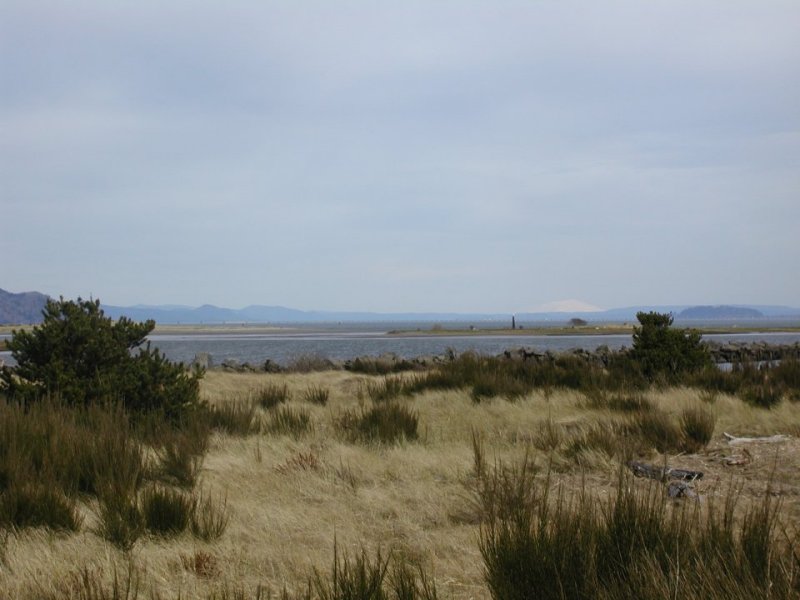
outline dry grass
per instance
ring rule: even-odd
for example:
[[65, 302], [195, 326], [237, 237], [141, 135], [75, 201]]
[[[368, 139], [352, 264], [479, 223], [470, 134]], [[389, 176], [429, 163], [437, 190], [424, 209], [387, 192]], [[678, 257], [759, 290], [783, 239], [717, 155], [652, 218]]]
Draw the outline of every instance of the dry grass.
[[[206, 543], [185, 533], [169, 539], [145, 535], [127, 555], [97, 536], [98, 521], [95, 501], [78, 505], [84, 521], [78, 534], [57, 534], [35, 529], [8, 536], [0, 553], [0, 597], [12, 600], [57, 596], [85, 568], [112, 582], [115, 573], [124, 578], [133, 569], [144, 597], [156, 592], [164, 597], [202, 598], [231, 584], [250, 590], [261, 584], [278, 593], [285, 585], [290, 592], [302, 590], [313, 569], [328, 570], [334, 546], [354, 557], [364, 549], [390, 551], [418, 561], [430, 570], [442, 598], [489, 598], [478, 543], [479, 510], [474, 503], [473, 433], [481, 438], [487, 465], [518, 461], [527, 453], [538, 466], [554, 465], [553, 485], [570, 492], [584, 484], [602, 496], [616, 485], [619, 459], [593, 450], [583, 450], [579, 462], [568, 456], [569, 440], [628, 416], [604, 407], [588, 408], [581, 393], [564, 391], [534, 392], [512, 402], [497, 398], [474, 402], [468, 391], [432, 391], [400, 400], [419, 415], [419, 440], [391, 445], [348, 443], [336, 430], [343, 412], [365, 409], [371, 402], [362, 391], [380, 378], [338, 371], [301, 374], [241, 374], [210, 372], [202, 382], [201, 396], [215, 406], [246, 400], [268, 385], [287, 386], [290, 398], [283, 406], [308, 411], [313, 427], [301, 438], [263, 432], [245, 437], [214, 433], [199, 476], [199, 485], [225, 497], [230, 521], [222, 537]], [[697, 453], [669, 457], [670, 466], [703, 470], [707, 476], [695, 485], [700, 495], [720, 499], [733, 480], [742, 484], [742, 504], [762, 498], [770, 480], [781, 499], [781, 517], [791, 531], [800, 521], [800, 441], [794, 437], [782, 445], [751, 444], [747, 464], [726, 467], [726, 460], [743, 452], [722, 440], [722, 431], [738, 435], [800, 434], [800, 412], [787, 401], [768, 412], [721, 394], [712, 406], [702, 401], [697, 390], [675, 389], [646, 393], [648, 402], [679, 424], [683, 410], [701, 406], [717, 415], [716, 429], [711, 444]], [[330, 396], [326, 406], [303, 403], [301, 394], [311, 386], [329, 388]], [[657, 464], [665, 459], [651, 450], [646, 458]], [[268, 422], [268, 412], [258, 407], [255, 418]]]

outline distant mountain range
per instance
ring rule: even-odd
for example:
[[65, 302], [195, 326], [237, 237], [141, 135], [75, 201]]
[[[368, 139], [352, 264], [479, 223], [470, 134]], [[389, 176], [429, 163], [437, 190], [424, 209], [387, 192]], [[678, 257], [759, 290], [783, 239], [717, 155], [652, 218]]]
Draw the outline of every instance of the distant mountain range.
[[36, 323], [42, 321], [42, 311], [49, 296], [36, 292], [11, 293], [4, 290], [0, 289], [0, 324], [23, 324]]
[[766, 317], [761, 311], [753, 308], [734, 306], [696, 306], [682, 310], [675, 318], [680, 320], [691, 319], [716, 319], [720, 320], [743, 319], [757, 319]]
[[[320, 323], [419, 322], [494, 322], [510, 320], [510, 313], [446, 313], [436, 312], [414, 313], [345, 312], [337, 311], [305, 311], [278, 306], [251, 305], [241, 309], [233, 309], [208, 305], [196, 307], [177, 305], [138, 305], [127, 307], [103, 305], [105, 314], [115, 319], [124, 316], [137, 321], [152, 319], [161, 324], [271, 323], [276, 324]], [[590, 322], [632, 322], [639, 311], [671, 312], [675, 316], [676, 322], [698, 320], [741, 320], [746, 321], [763, 319], [800, 318], [800, 308], [769, 305], [731, 305], [717, 306], [662, 305], [658, 306], [637, 306], [589, 312], [584, 310], [574, 312], [569, 310], [515, 313], [516, 323], [553, 321], [563, 323], [576, 316]], [[11, 293], [0, 289], [0, 324], [23, 324], [40, 322], [47, 297], [37, 292]]]

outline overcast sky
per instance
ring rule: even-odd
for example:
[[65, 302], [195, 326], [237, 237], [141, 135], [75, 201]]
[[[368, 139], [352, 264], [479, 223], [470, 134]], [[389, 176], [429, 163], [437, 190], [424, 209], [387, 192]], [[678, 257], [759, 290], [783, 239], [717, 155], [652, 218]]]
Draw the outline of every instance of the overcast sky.
[[399, 311], [526, 311], [569, 298], [605, 308], [643, 304], [800, 303], [800, 1], [768, 1], [421, 1], [149, 2], [1, 0], [0, 5], [0, 288], [14, 292], [37, 290], [54, 296], [99, 298], [106, 304], [272, 304], [304, 309]]

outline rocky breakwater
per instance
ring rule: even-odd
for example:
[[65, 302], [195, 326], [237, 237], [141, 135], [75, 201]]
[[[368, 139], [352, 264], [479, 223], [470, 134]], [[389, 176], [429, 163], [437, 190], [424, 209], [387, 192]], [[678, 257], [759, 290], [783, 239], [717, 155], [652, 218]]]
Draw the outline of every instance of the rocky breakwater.
[[[361, 356], [341, 362], [317, 356], [298, 357], [284, 366], [270, 359], [258, 364], [254, 364], [227, 359], [217, 366], [210, 355], [203, 353], [197, 356], [193, 364], [208, 369], [218, 369], [231, 372], [305, 372], [331, 370], [340, 370], [379, 375], [412, 370], [424, 370], [437, 367], [456, 358], [456, 353], [451, 351], [443, 355], [425, 355], [411, 358], [401, 357], [391, 352], [377, 356]], [[790, 359], [800, 360], [800, 343], [790, 344], [770, 344], [763, 342], [745, 343], [723, 342], [704, 342], [713, 360], [716, 364], [759, 362], [772, 362]], [[578, 348], [560, 352], [546, 351], [529, 347], [519, 347], [506, 350], [496, 357], [505, 360], [524, 362], [551, 362], [561, 357], [571, 357], [594, 366], [607, 367], [615, 356], [626, 354], [630, 349], [611, 350], [607, 345], [591, 350]]]
[[705, 345], [708, 349], [713, 361], [718, 364], [731, 363], [772, 362], [790, 359], [800, 359], [800, 343], [788, 344], [771, 344], [764, 342], [743, 343], [739, 342], [725, 342], [705, 341]]

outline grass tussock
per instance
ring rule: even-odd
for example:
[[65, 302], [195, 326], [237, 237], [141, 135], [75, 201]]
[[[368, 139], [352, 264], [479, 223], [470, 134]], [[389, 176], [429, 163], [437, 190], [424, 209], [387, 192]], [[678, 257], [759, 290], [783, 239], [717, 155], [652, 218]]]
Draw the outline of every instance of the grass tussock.
[[683, 446], [683, 434], [680, 427], [670, 415], [661, 409], [656, 409], [637, 413], [633, 416], [630, 422], [630, 431], [641, 438], [644, 442], [655, 448], [660, 454], [679, 452]]
[[273, 383], [257, 390], [255, 394], [255, 401], [259, 407], [266, 409], [271, 409], [281, 404], [288, 402], [291, 398], [291, 394], [287, 384], [280, 385]]
[[108, 582], [103, 579], [100, 572], [85, 567], [77, 572], [72, 573], [62, 587], [62, 593], [55, 597], [73, 600], [136, 600], [140, 599], [141, 582], [139, 572], [130, 565], [125, 576], [120, 576], [118, 571], [114, 568], [112, 581]]
[[534, 447], [542, 451], [551, 452], [560, 448], [566, 439], [566, 434], [563, 427], [552, 420], [552, 418], [549, 418], [538, 423], [531, 440]]
[[302, 400], [308, 403], [324, 406], [328, 403], [330, 396], [330, 389], [326, 387], [314, 385], [309, 385], [302, 394]]
[[309, 411], [303, 408], [283, 407], [279, 407], [271, 410], [268, 416], [265, 429], [270, 433], [278, 435], [287, 435], [298, 438], [309, 433], [313, 430], [313, 425]]
[[157, 471], [160, 478], [166, 482], [186, 488], [192, 488], [196, 483], [202, 468], [204, 457], [208, 448], [208, 436], [204, 433], [198, 437], [195, 433], [172, 432], [163, 438], [157, 449], [158, 463]]
[[683, 409], [680, 418], [680, 424], [683, 436], [683, 444], [685, 449], [689, 452], [697, 452], [706, 447], [712, 439], [716, 424], [716, 415], [710, 410], [701, 406]]
[[256, 406], [252, 400], [233, 400], [213, 406], [208, 409], [208, 417], [209, 423], [212, 428], [232, 436], [245, 436], [256, 434], [260, 431], [260, 423], [256, 416]]
[[39, 527], [44, 527], [57, 531], [78, 531], [82, 523], [82, 519], [78, 511], [75, 500], [66, 496], [59, 490], [35, 484], [29, 485], [22, 485], [18, 484], [5, 490], [0, 496], [0, 528], [15, 528], [19, 529]]
[[131, 495], [121, 496], [106, 495], [100, 497], [98, 513], [99, 521], [98, 534], [103, 538], [121, 550], [129, 552], [145, 530], [145, 521], [136, 496]]
[[659, 483], [639, 486], [622, 474], [613, 497], [603, 500], [584, 490], [570, 497], [562, 492], [552, 499], [549, 478], [538, 478], [527, 462], [516, 468], [497, 466], [480, 489], [484, 517], [480, 532], [479, 546], [484, 561], [487, 585], [494, 599], [511, 600], [532, 598], [574, 599], [583, 598], [752, 598], [756, 597], [795, 598], [799, 583], [793, 548], [780, 539], [775, 504], [768, 493], [761, 504], [747, 510], [743, 519], [737, 522], [732, 516], [737, 494], [732, 488], [722, 511], [713, 503], [704, 508], [692, 503], [675, 505], [668, 501]]
[[145, 489], [141, 495], [140, 500], [141, 510], [146, 528], [151, 533], [162, 536], [169, 536], [178, 534], [187, 529], [195, 509], [195, 499], [180, 491], [157, 485]]
[[653, 410], [654, 406], [641, 390], [618, 390], [613, 392], [609, 392], [600, 388], [595, 388], [584, 392], [584, 407], [595, 410], [604, 410], [621, 413], [636, 413], [647, 412]]
[[784, 390], [782, 386], [774, 382], [765, 381], [757, 383], [749, 384], [743, 387], [739, 393], [740, 397], [746, 402], [752, 405], [760, 408], [771, 409], [779, 404], [783, 396]]
[[194, 553], [181, 556], [181, 562], [185, 570], [190, 572], [201, 578], [210, 579], [217, 577], [221, 572], [218, 559], [215, 555], [209, 552], [197, 549]]
[[[85, 407], [64, 406], [53, 399], [25, 406], [0, 401], [0, 528], [17, 530], [44, 527], [55, 531], [76, 532], [83, 526], [80, 505], [85, 504], [98, 516], [92, 531], [123, 551], [129, 551], [145, 532], [168, 536], [191, 528], [197, 537], [212, 539], [221, 534], [227, 523], [227, 510], [209, 499], [197, 500], [191, 491], [196, 484], [208, 445], [211, 416], [205, 411], [190, 415], [178, 424], [129, 414], [117, 404], [92, 405]], [[146, 487], [149, 479], [161, 482]], [[184, 488], [178, 490], [163, 484]]]
[[399, 376], [385, 376], [377, 381], [367, 381], [365, 384], [366, 395], [374, 402], [382, 402], [394, 399], [406, 393], [406, 387], [403, 378]]
[[308, 589], [301, 598], [320, 600], [436, 600], [438, 597], [434, 581], [421, 566], [399, 557], [391, 555], [384, 556], [379, 548], [372, 559], [364, 549], [354, 559], [345, 555], [340, 558], [335, 544], [333, 564], [330, 574], [325, 574], [317, 570], [309, 582]]
[[207, 542], [215, 540], [221, 537], [227, 528], [231, 518], [226, 496], [221, 496], [215, 499], [201, 492], [195, 501], [189, 524], [191, 532], [194, 537]]
[[339, 427], [347, 439], [356, 442], [389, 444], [401, 441], [412, 441], [418, 438], [419, 415], [412, 409], [406, 405], [395, 402], [384, 402], [362, 409], [353, 409], [345, 411], [339, 418]]
[[599, 453], [608, 458], [619, 458], [625, 455], [626, 445], [626, 433], [625, 428], [619, 421], [607, 420], [583, 423], [573, 431], [565, 442], [563, 454], [568, 458], [579, 464], [584, 464], [587, 455]]

